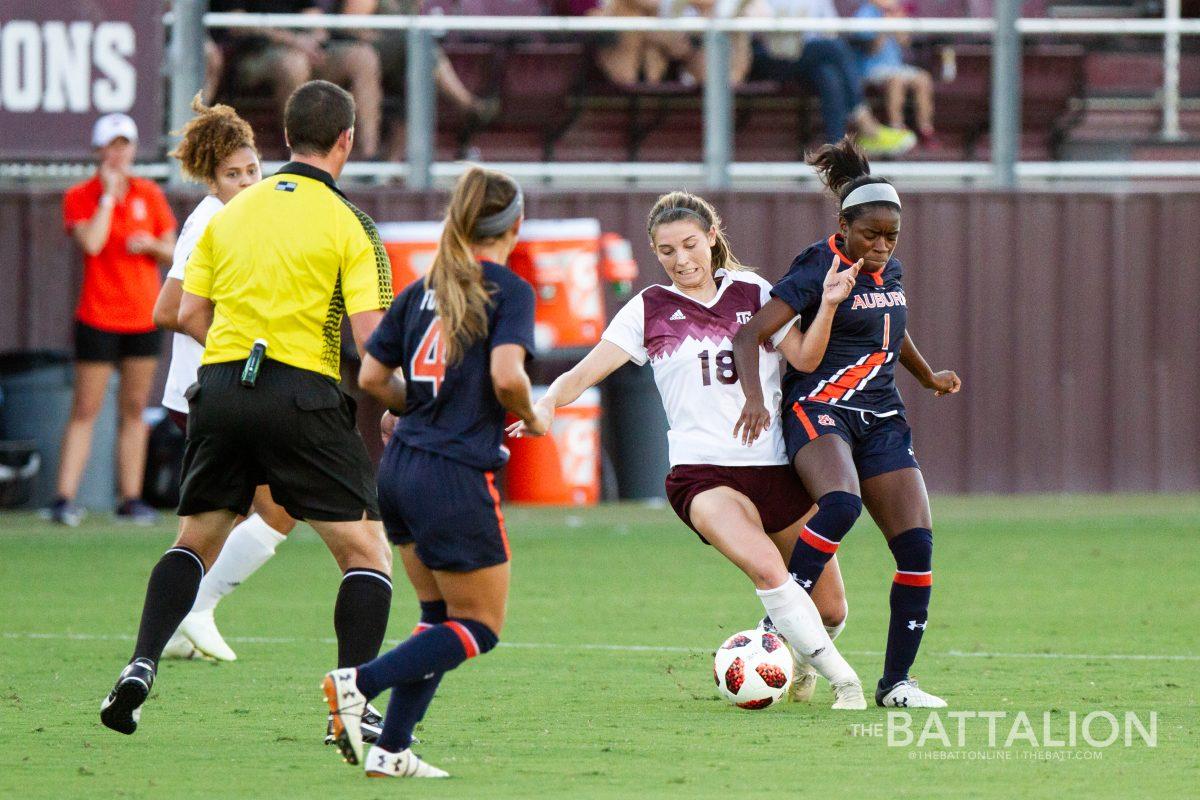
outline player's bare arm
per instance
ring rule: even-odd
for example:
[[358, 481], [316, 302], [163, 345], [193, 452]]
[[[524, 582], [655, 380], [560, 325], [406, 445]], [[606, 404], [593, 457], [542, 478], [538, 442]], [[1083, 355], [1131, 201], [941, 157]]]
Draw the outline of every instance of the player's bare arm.
[[164, 282], [155, 303], [153, 311], [153, 320], [155, 325], [162, 329], [183, 333], [178, 320], [180, 306], [183, 292], [181, 280], [174, 278], [167, 278]]
[[179, 306], [177, 321], [179, 331], [191, 337], [201, 344], [205, 344], [208, 331], [213, 322], [215, 305], [211, 300], [183, 290]]
[[[542, 408], [548, 416], [547, 425], [552, 422], [557, 408], [571, 404], [581, 396], [583, 392], [599, 383], [630, 360], [630, 355], [614, 343], [602, 339], [574, 368], [555, 379], [544, 396], [535, 404], [535, 408]], [[519, 420], [506, 428], [507, 435], [519, 438], [527, 430], [524, 421]]]
[[740, 437], [744, 445], [751, 445], [770, 424], [771, 414], [764, 404], [759, 368], [760, 347], [795, 316], [794, 310], [785, 302], [773, 297], [738, 331], [733, 340], [734, 361], [741, 388], [746, 398], [741, 415], [735, 424], [732, 434], [735, 439]]
[[387, 408], [391, 414], [396, 415], [403, 412], [406, 406], [407, 390], [405, 382], [397, 370], [385, 365], [369, 353], [364, 353], [358, 379], [359, 387]]
[[934, 391], [936, 396], [940, 396], [957, 393], [961, 388], [961, 380], [953, 370], [946, 370], [934, 372], [927, 362], [920, 353], [907, 330], [901, 345], [900, 362], [921, 385]]
[[802, 334], [794, 326], [778, 347], [792, 367], [801, 372], [813, 372], [820, 364], [827, 348], [832, 324], [838, 306], [850, 296], [853, 291], [858, 274], [864, 262], [860, 259], [848, 269], [839, 272], [840, 262], [836, 255], [823, 281], [822, 301], [817, 314], [806, 331]]
[[524, 347], [513, 344], [502, 344], [492, 350], [490, 360], [490, 374], [496, 397], [505, 409], [524, 421], [528, 435], [541, 436], [548, 430], [551, 418], [544, 409], [535, 409], [532, 399], [532, 386], [524, 366], [526, 355]]

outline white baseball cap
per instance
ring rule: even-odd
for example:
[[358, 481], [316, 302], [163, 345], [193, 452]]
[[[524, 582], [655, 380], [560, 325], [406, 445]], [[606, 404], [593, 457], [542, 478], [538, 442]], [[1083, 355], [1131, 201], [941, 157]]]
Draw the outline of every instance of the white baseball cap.
[[135, 144], [138, 140], [138, 133], [136, 124], [132, 118], [122, 113], [110, 113], [98, 118], [94, 125], [92, 135], [92, 145], [97, 148], [106, 146], [116, 139], [122, 137]]

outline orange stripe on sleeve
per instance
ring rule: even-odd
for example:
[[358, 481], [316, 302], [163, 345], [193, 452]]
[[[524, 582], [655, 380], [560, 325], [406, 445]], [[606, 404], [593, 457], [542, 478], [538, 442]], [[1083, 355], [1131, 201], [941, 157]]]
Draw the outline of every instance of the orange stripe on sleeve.
[[505, 554], [507, 559], [511, 560], [511, 551], [507, 535], [506, 527], [499, 494], [495, 484], [493, 472], [489, 471], [485, 473], [489, 493], [493, 500], [495, 513], [496, 513], [498, 525], [504, 548]]
[[793, 410], [797, 417], [801, 422], [810, 440], [817, 438], [818, 434], [814, 427], [805, 414], [799, 402], [793, 404]]
[[894, 583], [910, 586], [923, 587], [927, 587], [932, 585], [932, 572], [919, 573], [905, 572], [896, 571], [894, 578]]

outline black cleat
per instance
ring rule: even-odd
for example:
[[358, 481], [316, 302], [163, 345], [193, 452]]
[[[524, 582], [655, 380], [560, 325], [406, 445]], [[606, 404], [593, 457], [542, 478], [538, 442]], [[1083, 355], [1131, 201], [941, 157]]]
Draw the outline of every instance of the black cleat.
[[148, 697], [156, 675], [156, 669], [153, 661], [145, 658], [138, 658], [131, 662], [121, 673], [113, 689], [102, 703], [100, 716], [103, 724], [107, 727], [123, 734], [130, 735], [136, 731], [140, 717], [141, 707]]
[[368, 703], [364, 712], [361, 724], [362, 736], [364, 744], [373, 744], [377, 743], [382, 733], [383, 716]]
[[[361, 722], [362, 736], [364, 744], [376, 744], [382, 734], [383, 716], [371, 705], [367, 704]], [[331, 714], [327, 723], [327, 732], [324, 743], [327, 745], [338, 744], [338, 740], [334, 736], [332, 731], [333, 723]], [[411, 743], [419, 743], [415, 736]]]

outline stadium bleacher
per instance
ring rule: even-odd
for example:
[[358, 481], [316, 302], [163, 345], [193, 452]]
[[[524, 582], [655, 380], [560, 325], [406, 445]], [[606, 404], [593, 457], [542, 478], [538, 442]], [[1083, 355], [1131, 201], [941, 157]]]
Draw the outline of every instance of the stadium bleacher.
[[[484, 126], [440, 102], [438, 110], [437, 157], [443, 161], [475, 156], [502, 161], [696, 161], [702, 159], [702, 88], [673, 79], [656, 84], [613, 85], [595, 65], [596, 37], [573, 35], [452, 32], [439, 42], [465, 85], [479, 96], [499, 98], [501, 114]], [[1087, 39], [1028, 38], [1024, 47], [1021, 158], [1029, 160], [1072, 158], [1170, 159], [1193, 158], [1200, 154], [1200, 142], [1163, 142], [1159, 136], [1163, 63], [1159, 39], [1113, 36]], [[911, 152], [906, 159], [950, 161], [987, 158], [991, 75], [990, 46], [985, 38], [935, 36], [916, 39], [912, 49], [914, 61], [935, 75], [938, 148]], [[735, 90], [735, 159], [742, 161], [798, 160], [805, 149], [820, 143], [820, 105], [810, 86], [761, 81], [743, 84]], [[570, 13], [566, 0], [435, 0], [427, 8], [446, 15], [538, 15]], [[1069, 4], [1036, 0], [1022, 4], [1023, 17], [1141, 16], [1153, 9], [1136, 3], [1113, 4], [1112, 0], [1070, 0]], [[236, 93], [226, 86], [220, 96], [253, 121], [269, 158], [283, 155], [277, 121], [267, 98]], [[1181, 61], [1182, 123], [1185, 131], [1200, 124], [1200, 106], [1186, 100], [1200, 95], [1200, 53], [1185, 52]], [[915, 0], [912, 16], [931, 17], [985, 16], [992, 12], [990, 0]], [[386, 128], [401, 137], [405, 97], [385, 97]], [[837, 0], [839, 12], [851, 15], [858, 0]], [[871, 91], [867, 97], [879, 107], [882, 100]]]

